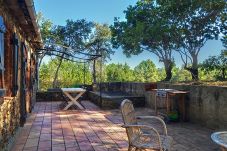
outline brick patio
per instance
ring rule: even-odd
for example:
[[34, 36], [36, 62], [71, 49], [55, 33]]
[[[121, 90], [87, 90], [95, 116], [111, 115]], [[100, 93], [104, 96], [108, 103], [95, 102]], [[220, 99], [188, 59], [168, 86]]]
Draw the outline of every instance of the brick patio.
[[[59, 109], [59, 102], [46, 102], [36, 103], [33, 113], [29, 117], [25, 125], [22, 129], [11, 151], [83, 151], [104, 151], [127, 150], [127, 137], [124, 129], [120, 127], [122, 122], [119, 110], [111, 110], [105, 111], [101, 110], [96, 106], [88, 101], [84, 101], [83, 104], [86, 108], [86, 110], [73, 110], [63, 111]], [[218, 150], [218, 146], [213, 143], [210, 138], [211, 130], [195, 125], [188, 123], [172, 123], [167, 125], [169, 135], [171, 135], [174, 139], [173, 151], [213, 151]], [[137, 109], [137, 114], [142, 115], [152, 115], [153, 111], [146, 108], [141, 109]]]

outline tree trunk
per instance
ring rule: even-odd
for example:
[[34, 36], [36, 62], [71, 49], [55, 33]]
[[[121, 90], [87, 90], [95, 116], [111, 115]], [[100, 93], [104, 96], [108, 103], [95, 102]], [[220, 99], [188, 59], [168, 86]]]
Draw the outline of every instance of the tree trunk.
[[199, 80], [199, 76], [198, 65], [198, 56], [195, 54], [191, 54], [192, 58], [193, 63], [192, 61], [192, 67], [190, 68], [188, 68], [188, 70], [191, 74], [192, 78], [192, 80], [197, 81]]
[[170, 81], [172, 77], [172, 70], [173, 66], [171, 61], [165, 61], [164, 64], [165, 68], [166, 78], [165, 77], [164, 81]]
[[225, 80], [225, 68], [222, 68], [222, 80]]
[[43, 59], [45, 55], [42, 55], [39, 59], [38, 67], [39, 66], [40, 67]]
[[199, 75], [198, 68], [194, 69], [192, 68], [188, 71], [190, 71], [192, 78], [192, 80], [197, 81], [199, 80]]
[[58, 73], [63, 60], [64, 55], [63, 53], [61, 59], [60, 57], [60, 62], [59, 63], [56, 71], [55, 74], [52, 87], [55, 88], [57, 88], [57, 83]]
[[93, 63], [93, 82], [95, 85], [96, 81], [96, 60], [94, 60]]
[[170, 81], [172, 77], [172, 68], [165, 68], [166, 76], [164, 80], [165, 81]]

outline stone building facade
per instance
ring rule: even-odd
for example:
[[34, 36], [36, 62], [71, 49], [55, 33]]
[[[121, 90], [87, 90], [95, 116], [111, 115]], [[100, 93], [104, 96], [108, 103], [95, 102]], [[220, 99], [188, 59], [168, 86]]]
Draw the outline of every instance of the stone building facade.
[[40, 33], [36, 21], [35, 8], [34, 10], [33, 0], [0, 0], [0, 150], [7, 150], [10, 144], [13, 140], [14, 136], [19, 129], [25, 122], [28, 115], [31, 111], [34, 105], [35, 100], [37, 84], [37, 59], [35, 51], [42, 46]]

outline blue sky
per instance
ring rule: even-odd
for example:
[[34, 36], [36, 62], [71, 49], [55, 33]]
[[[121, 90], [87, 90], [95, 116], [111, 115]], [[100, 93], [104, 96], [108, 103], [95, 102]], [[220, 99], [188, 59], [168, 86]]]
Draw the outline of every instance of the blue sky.
[[[84, 18], [89, 21], [93, 21], [101, 23], [105, 23], [112, 24], [115, 17], [119, 17], [124, 20], [124, 15], [123, 11], [130, 5], [134, 5], [137, 0], [34, 0], [35, 6], [37, 12], [41, 11], [43, 13], [44, 17], [49, 19], [56, 25], [64, 25], [66, 19], [71, 19], [75, 20]], [[112, 60], [107, 63], [128, 63], [132, 68], [139, 64], [142, 60], [151, 59], [155, 63], [157, 67], [163, 67], [162, 63], [159, 62], [157, 57], [152, 54], [148, 52], [143, 52], [137, 56], [133, 56], [130, 58], [126, 58], [121, 49], [118, 49], [113, 56], [111, 56]], [[201, 51], [199, 55], [199, 61], [202, 61], [212, 55], [218, 55], [223, 48], [221, 41], [208, 41]], [[174, 56], [177, 66], [181, 66], [182, 64], [180, 57], [176, 52]]]

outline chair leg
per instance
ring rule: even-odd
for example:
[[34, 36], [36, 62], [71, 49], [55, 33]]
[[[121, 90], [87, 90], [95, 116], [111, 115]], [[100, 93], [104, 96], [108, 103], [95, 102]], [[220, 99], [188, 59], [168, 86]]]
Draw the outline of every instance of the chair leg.
[[133, 147], [129, 145], [128, 150], [128, 151], [132, 151]]

